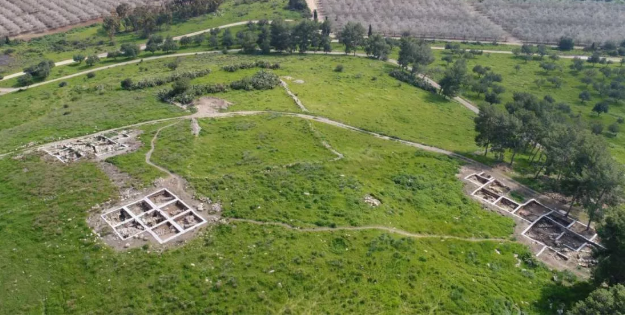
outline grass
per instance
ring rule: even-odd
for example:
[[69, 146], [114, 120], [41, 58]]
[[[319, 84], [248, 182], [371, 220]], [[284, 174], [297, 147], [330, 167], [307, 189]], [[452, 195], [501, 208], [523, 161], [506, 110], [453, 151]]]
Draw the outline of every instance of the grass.
[[[20, 44], [0, 47], [3, 52], [7, 48], [11, 48], [16, 51], [10, 55], [14, 60], [7, 65], [0, 65], [0, 75], [10, 74], [21, 70], [25, 67], [35, 64], [44, 59], [50, 59], [57, 61], [71, 59], [73, 55], [78, 54], [88, 55], [110, 51], [124, 43], [145, 43], [146, 40], [133, 33], [121, 33], [115, 37], [115, 45], [111, 45], [108, 36], [101, 30], [100, 23], [92, 26], [73, 29], [67, 32], [42, 37]], [[251, 1], [247, 3], [234, 0], [227, 0], [220, 7], [218, 12], [194, 18], [184, 22], [175, 24], [155, 33], [155, 34], [178, 36], [236, 22], [264, 19], [272, 20], [279, 17], [285, 19], [298, 19], [302, 17], [299, 12], [286, 10], [287, 0]], [[59, 45], [59, 41], [64, 41], [68, 43]]]
[[[380, 225], [401, 228], [417, 233], [442, 234], [471, 237], [506, 237], [512, 233], [512, 219], [484, 211], [462, 193], [462, 185], [456, 178], [458, 163], [446, 157], [417, 151], [405, 146], [320, 124], [313, 124], [303, 119], [271, 115], [260, 117], [247, 117], [200, 120], [202, 130], [198, 138], [191, 135], [188, 121], [163, 130], [152, 157], [154, 162], [186, 178], [199, 193], [223, 203], [225, 215], [232, 217], [281, 222], [299, 226], [346, 226]], [[384, 202], [381, 208], [370, 207], [363, 200], [369, 193]], [[346, 157], [334, 162], [335, 155], [322, 145], [322, 138]], [[118, 167], [134, 175], [135, 164], [121, 163]]]
[[[391, 66], [380, 61], [346, 56], [302, 55], [249, 56], [240, 54], [216, 55], [209, 54], [181, 58], [180, 70], [207, 68], [214, 70], [209, 76], [194, 80], [193, 83], [222, 83], [248, 76], [259, 70], [253, 69], [230, 73], [220, 70], [221, 66], [245, 61], [266, 60], [280, 63], [282, 67], [274, 72], [280, 75], [305, 80], [303, 84], [289, 83], [290, 88], [296, 93], [311, 112], [366, 129], [456, 151], [469, 152], [478, 149], [473, 143], [473, 114], [458, 104], [399, 82], [385, 74]], [[165, 66], [172, 59], [162, 59], [121, 66], [97, 72], [96, 77], [91, 79], [81, 76], [67, 80], [67, 87], [59, 87], [54, 83], [16, 93], [0, 96], [0, 149], [8, 151], [32, 142], [44, 142], [91, 133], [102, 130], [157, 119], [179, 116], [187, 114], [175, 106], [162, 103], [156, 97], [157, 88], [129, 92], [120, 89], [119, 82], [127, 77], [136, 80], [151, 77], [165, 76], [173, 72]], [[291, 112], [301, 111], [279, 86], [275, 90], [256, 92], [232, 91], [218, 96], [234, 103], [229, 111], [248, 110], [269, 110]], [[344, 65], [345, 71], [338, 74], [332, 70], [339, 63]]]
[[[559, 305], [584, 296], [588, 288], [585, 284], [554, 283], [553, 274], [565, 281], [563, 274], [523, 261], [518, 266], [514, 255], [531, 258], [526, 247], [514, 242], [466, 242], [450, 239], [413, 239], [374, 231], [307, 233], [276, 227], [240, 223], [203, 229], [199, 235], [185, 244], [162, 252], [143, 249], [116, 252], [103, 245], [83, 221], [91, 206], [116, 197], [115, 189], [95, 164], [87, 162], [64, 164], [30, 155], [19, 160], [0, 159], [0, 194], [7, 199], [0, 200], [0, 287], [4, 295], [0, 307], [2, 313], [91, 314], [162, 314], [169, 313], [202, 314], [321, 313], [454, 314], [553, 313]], [[323, 160], [333, 156], [318, 145], [318, 137], [299, 120], [278, 117], [257, 119], [262, 125], [251, 126], [249, 117], [214, 122], [202, 121], [203, 131], [198, 139], [184, 140], [187, 151], [161, 150], [176, 139], [184, 139], [178, 132], [191, 135], [183, 124], [166, 129], [155, 154], [163, 162], [178, 156], [199, 156], [201, 149], [211, 147], [210, 139], [223, 138], [230, 141], [213, 145], [229, 154], [245, 148], [270, 165], [279, 165], [294, 159]], [[447, 174], [444, 178], [456, 185], [442, 187], [446, 197], [462, 196], [455, 174], [456, 163], [447, 159], [420, 154], [409, 148], [349, 132], [315, 125], [315, 131], [353, 161], [335, 163], [348, 178], [354, 178], [370, 186], [389, 182], [377, 179], [400, 161], [404, 172], [412, 172], [419, 167]], [[510, 220], [476, 209], [484, 217], [480, 223], [510, 230]], [[211, 161], [197, 160], [192, 169], [209, 170], [207, 163], [231, 171], [226, 161], [213, 156]], [[286, 146], [277, 137], [285, 137], [293, 145], [288, 153], [267, 154], [272, 146]], [[239, 173], [259, 183], [264, 176], [251, 173], [254, 167], [242, 166]], [[407, 197], [420, 195], [386, 183], [389, 192]], [[260, 131], [267, 135], [263, 149], [254, 148]], [[426, 217], [437, 210], [412, 207], [412, 211]], [[425, 179], [440, 177], [430, 172]], [[286, 184], [300, 191], [299, 184]], [[358, 162], [367, 166], [350, 166]], [[178, 164], [175, 169], [189, 168]]]

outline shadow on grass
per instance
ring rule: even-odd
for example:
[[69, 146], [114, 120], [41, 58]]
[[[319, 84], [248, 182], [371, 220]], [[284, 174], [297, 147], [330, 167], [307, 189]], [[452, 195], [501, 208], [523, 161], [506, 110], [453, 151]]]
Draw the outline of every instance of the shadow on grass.
[[565, 285], [561, 283], [550, 283], [541, 290], [541, 296], [536, 305], [542, 314], [559, 314], [558, 310], [561, 309], [566, 313], [577, 302], [586, 298], [590, 292], [594, 290], [594, 286], [590, 283], [586, 281], [581, 282], [577, 282], [571, 285]]

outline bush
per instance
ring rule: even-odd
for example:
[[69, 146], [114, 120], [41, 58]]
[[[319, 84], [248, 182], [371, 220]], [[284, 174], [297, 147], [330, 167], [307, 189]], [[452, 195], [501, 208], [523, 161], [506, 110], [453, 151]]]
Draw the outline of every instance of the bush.
[[342, 64], [339, 64], [335, 67], [334, 71], [337, 72], [343, 72], [344, 68]]
[[86, 77], [90, 79], [95, 77], [97, 75], [93, 72], [90, 72], [86, 74]]
[[424, 79], [416, 77], [414, 74], [411, 74], [398, 69], [394, 69], [388, 74], [392, 77], [396, 79], [409, 84], [418, 88], [431, 92], [436, 93], [437, 89]]
[[235, 90], [266, 90], [274, 88], [280, 84], [280, 80], [278, 76], [273, 73], [262, 70], [251, 77], [246, 77], [238, 81], [235, 81], [230, 84], [230, 87]]
[[121, 88], [125, 90], [132, 90], [132, 89], [134, 86], [132, 79], [128, 78], [121, 81]]
[[128, 79], [123, 81], [129, 80], [131, 85], [123, 89], [130, 90], [136, 90], [155, 87], [170, 83], [182, 78], [194, 79], [195, 78], [203, 77], [211, 73], [211, 69], [204, 69], [206, 70], [192, 71], [188, 71], [176, 73], [170, 75], [163, 78], [150, 78], [142, 80], [136, 83], [132, 83], [132, 80]]
[[58, 86], [60, 87], [64, 87], [67, 86], [67, 82], [63, 81], [61, 82], [60, 82]]
[[235, 72], [241, 69], [249, 69], [257, 67], [259, 68], [268, 69], [279, 69], [281, 64], [277, 63], [272, 63], [265, 61], [257, 61], [255, 62], [247, 63], [243, 63], [231, 65], [226, 65], [222, 67], [222, 70], [229, 72]]

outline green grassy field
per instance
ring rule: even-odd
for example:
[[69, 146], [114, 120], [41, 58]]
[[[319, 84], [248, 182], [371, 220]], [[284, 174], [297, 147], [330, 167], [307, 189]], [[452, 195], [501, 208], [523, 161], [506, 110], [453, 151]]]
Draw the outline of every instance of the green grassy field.
[[[556, 70], [547, 72], [540, 67], [540, 61], [532, 61], [526, 62], [511, 55], [502, 55], [492, 54], [488, 56], [480, 56], [466, 61], [470, 72], [474, 65], [490, 66], [494, 72], [503, 75], [502, 86], [506, 87], [506, 91], [502, 96], [502, 105], [511, 100], [514, 92], [528, 92], [541, 98], [546, 95], [551, 95], [557, 102], [563, 102], [571, 106], [571, 115], [580, 115], [582, 121], [586, 122], [589, 127], [591, 123], [598, 122], [602, 123], [605, 127], [617, 121], [618, 117], [625, 117], [625, 105], [621, 102], [616, 103], [610, 102], [609, 113], [598, 116], [592, 112], [593, 106], [602, 99], [592, 86], [587, 86], [581, 82], [584, 71], [578, 73], [569, 68], [573, 61], [569, 59], [560, 59], [554, 63], [562, 67], [562, 71]], [[625, 136], [621, 133], [614, 135], [604, 131], [605, 137], [615, 158], [621, 162], [625, 162]], [[535, 83], [535, 79], [547, 79], [554, 76], [561, 78], [563, 82], [560, 89], [548, 82], [539, 86]], [[605, 77], [598, 71], [602, 67], [609, 67], [615, 69], [622, 67], [618, 64], [593, 66], [589, 63], [585, 63], [585, 70], [593, 68], [597, 70], [597, 80]], [[465, 90], [462, 95], [477, 104], [484, 102], [484, 94], [478, 97], [476, 93]], [[578, 96], [583, 90], [588, 90], [592, 96], [592, 100], [582, 103]], [[437, 57], [436, 66], [443, 68], [447, 65], [439, 59], [446, 52], [434, 52]], [[520, 65], [520, 70], [515, 70], [515, 65]], [[544, 61], [550, 61], [546, 56]]]
[[[121, 33], [115, 37], [115, 45], [110, 45], [109, 37], [101, 29], [100, 24], [87, 27], [75, 28], [70, 31], [37, 38], [31, 41], [15, 45], [0, 47], [0, 53], [10, 48], [15, 51], [9, 55], [14, 59], [6, 65], [0, 65], [0, 75], [10, 74], [21, 70], [25, 67], [35, 64], [44, 59], [50, 59], [57, 61], [71, 59], [73, 55], [78, 54], [89, 55], [97, 53], [103, 53], [114, 50], [124, 43], [143, 43], [147, 41], [132, 33]], [[216, 13], [194, 18], [184, 22], [172, 25], [155, 33], [165, 36], [178, 36], [211, 28], [236, 22], [264, 19], [272, 20], [279, 17], [285, 19], [297, 19], [301, 18], [300, 12], [286, 10], [287, 0], [248, 1], [244, 2], [233, 0], [226, 0]]]
[[[182, 58], [179, 71], [208, 68], [214, 70], [209, 76], [196, 79], [191, 83], [221, 83], [239, 79], [253, 74], [257, 69], [242, 70], [234, 73], [222, 71], [220, 66], [248, 61], [263, 60], [281, 63], [281, 69], [275, 71], [278, 75], [304, 80], [303, 85], [288, 81], [291, 89], [313, 113], [366, 129], [456, 151], [470, 152], [478, 149], [473, 143], [473, 114], [458, 104], [399, 82], [386, 74], [391, 66], [380, 61], [346, 56], [304, 55], [277, 56], [215, 55], [210, 54]], [[136, 91], [123, 91], [119, 85], [121, 79], [130, 78], [136, 81], [141, 79], [162, 76], [172, 73], [166, 66], [172, 59], [161, 59], [122, 66], [97, 72], [95, 77], [91, 79], [81, 76], [67, 80], [67, 87], [61, 87], [53, 83], [16, 93], [0, 96], [0, 112], [4, 119], [0, 120], [0, 149], [7, 151], [34, 141], [43, 142], [91, 133], [102, 130], [151, 120], [188, 114], [176, 107], [158, 101], [156, 94], [160, 87]], [[255, 92], [231, 91], [217, 96], [235, 104], [228, 111], [251, 110], [270, 110], [292, 112], [301, 111], [279, 86], [275, 90]], [[338, 73], [333, 71], [336, 64], [344, 65], [344, 72]]]
[[[554, 283], [551, 276], [558, 275], [558, 281], [573, 281], [567, 276], [524, 261], [518, 263], [514, 255], [529, 259], [526, 247], [514, 242], [469, 242], [452, 239], [429, 238], [415, 239], [374, 231], [300, 232], [279, 227], [239, 223], [203, 229], [199, 237], [160, 253], [148, 248], [116, 252], [103, 245], [84, 222], [85, 210], [116, 196], [115, 189], [95, 164], [87, 162], [65, 164], [31, 155], [20, 159], [0, 159], [0, 194], [8, 199], [0, 200], [0, 268], [0, 287], [3, 293], [0, 309], [3, 313], [186, 313], [190, 314], [225, 313], [451, 313], [552, 313], [560, 305], [585, 294], [586, 284]], [[350, 214], [377, 222], [394, 218], [412, 219], [411, 212], [423, 218], [414, 220], [433, 225], [421, 230], [465, 234], [477, 230], [471, 217], [479, 215], [481, 228], [492, 235], [508, 235], [512, 225], [510, 219], [485, 212], [473, 202], [463, 200], [459, 182], [454, 175], [457, 164], [447, 158], [416, 152], [410, 148], [331, 127], [315, 125], [313, 133], [304, 121], [291, 118], [266, 117], [201, 121], [203, 129], [198, 139], [191, 138], [187, 123], [167, 128], [157, 143], [156, 161], [189, 176], [198, 190], [227, 200], [225, 189], [214, 189], [208, 186], [213, 175], [230, 174], [228, 187], [240, 178], [259, 184], [255, 190], [246, 191], [233, 187], [239, 194], [234, 205], [246, 207], [238, 216], [254, 218], [273, 217], [270, 209], [248, 210], [247, 206], [274, 178], [293, 201], [289, 206], [278, 196], [279, 220], [297, 216], [304, 222], [320, 211], [306, 208], [306, 199], [334, 194], [333, 204], [344, 203]], [[384, 204], [403, 206], [403, 215], [382, 215], [387, 209], [368, 212], [351, 199], [373, 190], [383, 198]], [[417, 176], [420, 185], [435, 185], [439, 195], [420, 197], [433, 189], [412, 190], [387, 179], [397, 173], [398, 163], [406, 174], [428, 169], [427, 175]], [[354, 196], [331, 193], [320, 185], [330, 185], [338, 172], [345, 174], [345, 182], [359, 182], [363, 190], [343, 189]], [[345, 161], [327, 162], [333, 155], [319, 145], [321, 137], [345, 155]], [[453, 214], [463, 217], [467, 223], [443, 224], [443, 218]], [[261, 166], [274, 166], [270, 172], [260, 176], [254, 162], [262, 161]], [[313, 178], [315, 165], [331, 175], [318, 180]], [[132, 170], [138, 166], [118, 160], [122, 168]], [[289, 169], [279, 165], [294, 161], [305, 161]], [[242, 152], [249, 152], [243, 162], [232, 160]], [[166, 148], [174, 141], [181, 151]], [[436, 207], [446, 208], [450, 215], [443, 215]], [[310, 190], [310, 198], [301, 196], [304, 190]], [[223, 151], [223, 158], [217, 158], [214, 151]], [[147, 127], [146, 137], [157, 127]], [[438, 202], [423, 203], [432, 199], [443, 199]], [[227, 142], [210, 143], [222, 139]]]

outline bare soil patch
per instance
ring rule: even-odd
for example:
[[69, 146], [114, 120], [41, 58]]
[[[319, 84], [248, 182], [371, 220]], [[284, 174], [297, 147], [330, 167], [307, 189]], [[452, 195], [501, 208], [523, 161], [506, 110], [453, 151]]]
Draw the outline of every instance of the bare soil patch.
[[520, 216], [532, 222], [536, 221], [539, 218], [543, 215], [551, 211], [550, 209], [533, 200], [528, 203], [520, 208], [516, 213]]
[[202, 97], [192, 103], [197, 110], [197, 112], [192, 116], [197, 117], [202, 117], [217, 113], [228, 108], [228, 107], [233, 104], [223, 99], [218, 98], [214, 97]]
[[501, 208], [509, 212], [513, 212], [517, 207], [518, 209], [519, 204], [516, 203], [509, 199], [505, 197], [502, 197], [496, 205]]

